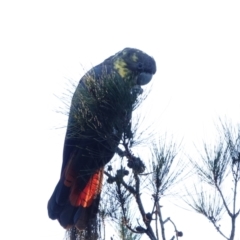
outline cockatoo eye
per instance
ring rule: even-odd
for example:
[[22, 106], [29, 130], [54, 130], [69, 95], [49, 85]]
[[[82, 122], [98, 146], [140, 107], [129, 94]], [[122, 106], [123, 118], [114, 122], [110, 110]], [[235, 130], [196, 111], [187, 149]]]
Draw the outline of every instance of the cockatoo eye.
[[137, 69], [140, 70], [142, 70], [144, 66], [142, 63], [138, 63]]

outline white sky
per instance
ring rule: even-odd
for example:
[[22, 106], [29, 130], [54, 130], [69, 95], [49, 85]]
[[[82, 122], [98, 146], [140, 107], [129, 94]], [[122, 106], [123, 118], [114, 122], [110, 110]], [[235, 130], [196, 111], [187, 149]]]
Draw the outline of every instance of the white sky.
[[[71, 79], [77, 82], [86, 70], [126, 47], [139, 48], [155, 58], [157, 65], [157, 73], [154, 77], [153, 88], [148, 104], [152, 109], [150, 117], [153, 122], [156, 114], [159, 123], [159, 129], [171, 132], [178, 138], [184, 137], [187, 145], [212, 130], [215, 119], [219, 116], [226, 116], [236, 122], [240, 121], [240, 97], [239, 90], [240, 70], [240, 1], [179, 1], [133, 1], [105, 1], [0, 1], [0, 100], [1, 118], [0, 123], [1, 163], [0, 186], [1, 191], [0, 212], [1, 239], [8, 240], [17, 239], [62, 240], [64, 231], [57, 222], [48, 219], [46, 205], [60, 174], [64, 130], [54, 130], [58, 127], [66, 125], [66, 117], [55, 112], [63, 105], [54, 95], [61, 96], [66, 90], [65, 84]], [[201, 216], [174, 207], [166, 210], [166, 217], [170, 216], [184, 233], [184, 240], [221, 239], [212, 226]]]

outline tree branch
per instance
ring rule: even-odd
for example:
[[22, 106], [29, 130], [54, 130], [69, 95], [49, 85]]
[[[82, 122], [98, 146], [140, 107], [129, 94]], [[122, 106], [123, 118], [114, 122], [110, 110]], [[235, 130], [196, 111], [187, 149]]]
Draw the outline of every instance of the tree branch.
[[145, 217], [146, 215], [142, 202], [140, 196], [140, 180], [138, 175], [136, 174], [138, 173], [134, 173], [134, 177], [136, 182], [136, 191], [135, 198], [140, 212], [142, 216], [142, 218], [147, 228], [146, 233], [149, 237], [149, 238], [153, 240], [157, 240], [152, 229], [150, 225], [150, 222], [147, 222]]
[[[220, 229], [219, 226], [217, 226], [215, 221], [211, 220], [210, 220], [216, 229], [220, 234], [221, 235], [226, 239], [229, 240], [228, 237], [226, 237]], [[208, 217], [208, 219], [209, 219], [209, 218]]]
[[165, 234], [165, 230], [164, 225], [166, 220], [164, 221], [163, 221], [160, 207], [159, 203], [157, 200], [156, 205], [157, 212], [159, 216], [159, 220], [161, 229], [162, 237], [163, 240], [166, 240]]
[[230, 211], [224, 197], [222, 192], [219, 186], [217, 185], [219, 184], [215, 184], [215, 186], [219, 193], [223, 202], [225, 208], [229, 216], [232, 217], [233, 215]]

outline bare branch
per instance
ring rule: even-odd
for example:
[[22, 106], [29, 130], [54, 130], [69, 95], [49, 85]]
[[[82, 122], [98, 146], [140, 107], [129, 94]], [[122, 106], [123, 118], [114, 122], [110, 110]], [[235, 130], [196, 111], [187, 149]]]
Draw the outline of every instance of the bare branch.
[[163, 240], [166, 240], [165, 233], [164, 223], [165, 223], [163, 220], [161, 210], [161, 208], [158, 202], [156, 204], [156, 208], [159, 218], [160, 225], [161, 229], [162, 237]]
[[224, 206], [229, 216], [232, 217], [233, 215], [230, 210], [224, 196], [222, 191], [218, 185], [215, 186], [218, 191], [220, 195]]

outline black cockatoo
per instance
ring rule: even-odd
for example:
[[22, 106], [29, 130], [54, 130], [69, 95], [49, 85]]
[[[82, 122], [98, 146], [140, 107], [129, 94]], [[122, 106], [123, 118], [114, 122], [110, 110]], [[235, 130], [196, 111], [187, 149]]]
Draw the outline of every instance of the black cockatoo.
[[78, 85], [73, 96], [71, 104], [63, 152], [63, 160], [60, 178], [48, 203], [48, 214], [51, 219], [57, 219], [64, 228], [69, 228], [74, 226], [81, 230], [85, 229], [90, 219], [95, 217], [98, 210], [103, 174], [103, 168], [111, 159], [115, 153], [124, 132], [131, 127], [131, 119], [133, 107], [137, 100], [137, 96], [143, 91], [140, 86], [149, 83], [156, 70], [156, 64], [154, 59], [140, 50], [131, 48], [126, 48], [108, 58], [102, 63], [94, 67], [83, 76]]

